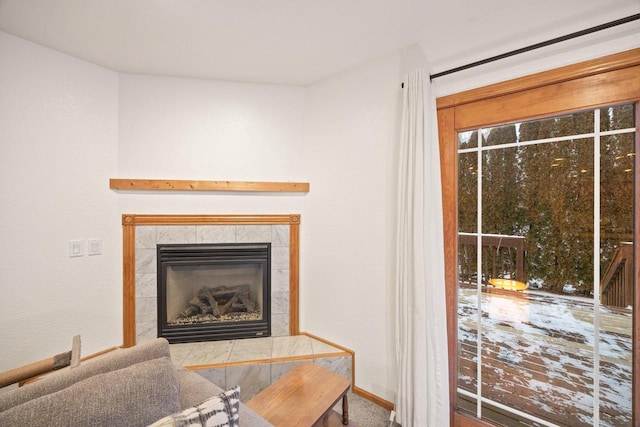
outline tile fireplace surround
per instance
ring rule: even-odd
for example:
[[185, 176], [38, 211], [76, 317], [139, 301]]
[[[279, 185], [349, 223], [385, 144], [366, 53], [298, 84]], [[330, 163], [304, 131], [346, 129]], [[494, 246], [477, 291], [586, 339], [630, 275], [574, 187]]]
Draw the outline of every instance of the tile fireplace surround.
[[272, 336], [284, 336], [299, 334], [298, 315], [299, 233], [300, 215], [149, 215], [123, 214], [122, 218], [123, 234], [123, 346], [128, 347], [156, 337], [157, 331], [156, 244], [269, 242], [272, 246], [271, 258], [271, 316]]

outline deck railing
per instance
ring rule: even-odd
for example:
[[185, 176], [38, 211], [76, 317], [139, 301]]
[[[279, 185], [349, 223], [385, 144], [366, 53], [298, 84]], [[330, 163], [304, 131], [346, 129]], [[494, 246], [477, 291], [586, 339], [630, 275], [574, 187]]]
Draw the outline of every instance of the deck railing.
[[[525, 255], [526, 249], [526, 242], [525, 237], [519, 236], [484, 234], [481, 236], [482, 246], [482, 279], [484, 283], [492, 278], [510, 278], [526, 283]], [[464, 282], [475, 281], [477, 272], [477, 233], [461, 233], [459, 235], [458, 261], [460, 280]]]
[[620, 246], [616, 251], [605, 273], [601, 282], [601, 304], [610, 306], [621, 307], [633, 306], [634, 274], [633, 243], [627, 242], [622, 242]]

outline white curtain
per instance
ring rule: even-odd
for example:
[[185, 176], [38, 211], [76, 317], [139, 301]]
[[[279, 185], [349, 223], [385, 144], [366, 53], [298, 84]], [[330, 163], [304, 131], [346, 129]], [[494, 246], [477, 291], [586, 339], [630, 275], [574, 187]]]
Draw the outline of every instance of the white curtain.
[[396, 347], [398, 367], [398, 387], [396, 399], [397, 421], [404, 427], [428, 426], [437, 427], [449, 425], [448, 357], [445, 296], [442, 197], [436, 109], [429, 76], [424, 70], [416, 70], [408, 75], [404, 85], [399, 182], [396, 313]]

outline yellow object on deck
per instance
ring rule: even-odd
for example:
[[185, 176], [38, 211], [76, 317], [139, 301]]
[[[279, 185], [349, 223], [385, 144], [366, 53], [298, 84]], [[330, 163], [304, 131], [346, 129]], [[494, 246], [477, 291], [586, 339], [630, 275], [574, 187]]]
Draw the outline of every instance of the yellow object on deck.
[[515, 290], [517, 291], [524, 290], [528, 287], [525, 283], [511, 279], [492, 278], [494, 279], [489, 279], [488, 283], [496, 287], [508, 290]]

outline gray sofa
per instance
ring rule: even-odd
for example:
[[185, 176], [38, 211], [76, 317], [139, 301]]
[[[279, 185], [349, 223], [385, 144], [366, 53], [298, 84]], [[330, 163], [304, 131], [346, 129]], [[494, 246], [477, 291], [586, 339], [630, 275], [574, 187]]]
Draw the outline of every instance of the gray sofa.
[[[0, 427], [32, 425], [63, 426], [125, 426], [132, 427], [149, 425], [164, 417], [197, 405], [211, 397], [221, 394], [224, 390], [194, 372], [175, 365], [171, 362], [168, 341], [160, 338], [126, 349], [119, 349], [88, 361], [73, 369], [66, 368], [47, 375], [38, 380], [0, 395]], [[239, 420], [241, 427], [266, 427], [272, 425], [240, 402]]]

